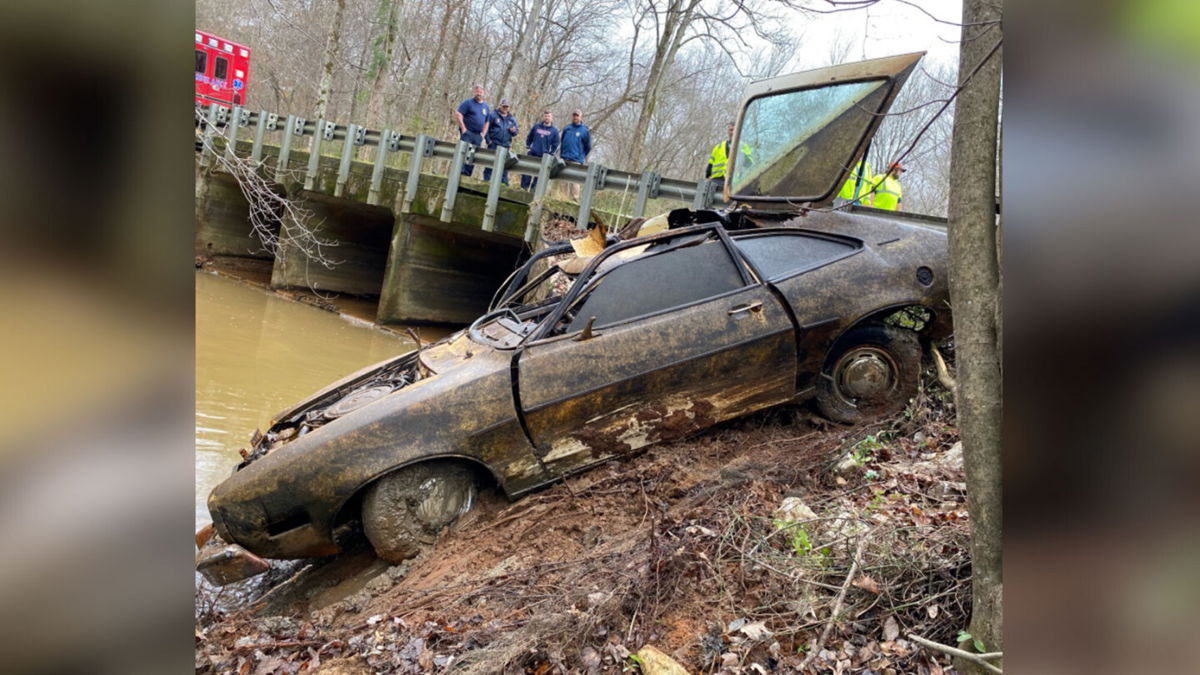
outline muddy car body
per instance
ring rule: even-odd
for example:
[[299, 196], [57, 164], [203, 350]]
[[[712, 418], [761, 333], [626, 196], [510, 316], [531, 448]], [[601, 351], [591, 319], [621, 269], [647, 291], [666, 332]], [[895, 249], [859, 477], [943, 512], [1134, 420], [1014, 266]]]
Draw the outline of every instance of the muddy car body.
[[[266, 558], [320, 557], [340, 550], [339, 534], [360, 520], [372, 544], [384, 557], [403, 558], [412, 551], [407, 545], [392, 550], [389, 540], [417, 537], [406, 523], [443, 510], [424, 529], [431, 532], [471, 505], [466, 483], [486, 476], [513, 498], [603, 462], [767, 406], [816, 397], [826, 415], [845, 422], [902, 406], [916, 384], [920, 358], [919, 338], [941, 338], [949, 332], [945, 233], [923, 221], [884, 214], [786, 207], [782, 209], [671, 213], [665, 231], [607, 244], [562, 288], [549, 283], [563, 269], [548, 263], [571, 247], [550, 248], [529, 261], [501, 288], [491, 310], [466, 330], [343, 379], [276, 417], [265, 433], [255, 433], [247, 459], [208, 498], [214, 527], [224, 541]], [[765, 185], [770, 168], [739, 172], [735, 163], [729, 194]], [[886, 107], [902, 79], [892, 72], [871, 77], [889, 90], [871, 109]], [[797, 192], [811, 207], [831, 195], [845, 171], [832, 171], [825, 194]], [[838, 162], [850, 166], [873, 128], [866, 128]], [[470, 477], [438, 483], [450, 466]]]

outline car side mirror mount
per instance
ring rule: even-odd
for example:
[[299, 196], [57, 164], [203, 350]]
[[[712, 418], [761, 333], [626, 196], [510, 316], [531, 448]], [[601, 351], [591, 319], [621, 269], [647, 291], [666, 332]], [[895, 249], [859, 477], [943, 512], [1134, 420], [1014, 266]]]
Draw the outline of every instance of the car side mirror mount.
[[596, 316], [591, 316], [588, 320], [585, 326], [579, 335], [574, 340], [580, 342], [589, 340], [600, 335], [600, 333], [593, 332], [593, 326], [596, 320]]

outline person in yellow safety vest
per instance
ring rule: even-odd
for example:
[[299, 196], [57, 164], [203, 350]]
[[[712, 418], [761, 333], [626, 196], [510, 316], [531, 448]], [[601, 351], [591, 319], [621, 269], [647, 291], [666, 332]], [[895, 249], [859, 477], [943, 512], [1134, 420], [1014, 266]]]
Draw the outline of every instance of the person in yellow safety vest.
[[898, 162], [889, 163], [887, 173], [875, 176], [872, 180], [872, 185], [874, 186], [872, 206], [879, 209], [903, 211], [902, 190], [899, 179], [901, 174], [907, 170]]
[[[735, 124], [731, 121], [727, 126], [728, 139], [717, 144], [713, 147], [706, 170], [705, 175], [714, 185], [714, 194], [719, 195], [723, 194], [728, 161], [729, 150], [734, 134]], [[748, 144], [742, 143], [741, 150], [748, 166], [752, 161], [752, 151]]]
[[[859, 199], [868, 193], [872, 185], [871, 181], [873, 176], [870, 163], [863, 159], [852, 169], [850, 174], [837, 196], [846, 202], [859, 203], [867, 203]], [[858, 179], [861, 174], [862, 179], [860, 184]]]

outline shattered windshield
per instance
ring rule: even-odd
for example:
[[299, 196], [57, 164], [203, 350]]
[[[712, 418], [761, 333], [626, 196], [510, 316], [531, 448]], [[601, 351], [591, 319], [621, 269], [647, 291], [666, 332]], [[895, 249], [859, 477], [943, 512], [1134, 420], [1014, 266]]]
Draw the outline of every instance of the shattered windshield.
[[874, 119], [889, 90], [887, 78], [865, 81], [851, 82], [763, 96], [749, 102], [743, 115], [739, 142], [749, 148], [753, 161], [735, 161], [730, 190], [731, 194], [749, 196], [805, 196], [810, 199], [828, 195], [834, 188], [834, 181]]

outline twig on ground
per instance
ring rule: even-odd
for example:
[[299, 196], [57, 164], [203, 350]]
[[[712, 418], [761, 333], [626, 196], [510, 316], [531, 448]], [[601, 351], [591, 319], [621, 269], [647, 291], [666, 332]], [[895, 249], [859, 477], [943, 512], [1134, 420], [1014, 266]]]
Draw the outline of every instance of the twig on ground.
[[840, 612], [849, 588], [857, 573], [859, 566], [859, 558], [870, 536], [874, 530], [872, 529], [862, 535], [852, 558], [852, 564], [831, 610], [830, 615], [820, 637], [802, 663], [798, 670], [803, 671], [808, 667], [822, 649], [833, 627]]
[[908, 638], [912, 641], [931, 649], [964, 659], [981, 666], [993, 673], [1002, 674], [1003, 670], [987, 661], [989, 660], [1002, 658], [1004, 652], [993, 652], [976, 654], [950, 646], [935, 642], [911, 633]]

